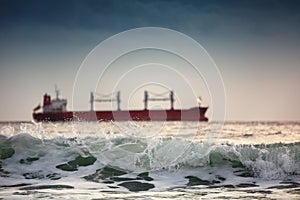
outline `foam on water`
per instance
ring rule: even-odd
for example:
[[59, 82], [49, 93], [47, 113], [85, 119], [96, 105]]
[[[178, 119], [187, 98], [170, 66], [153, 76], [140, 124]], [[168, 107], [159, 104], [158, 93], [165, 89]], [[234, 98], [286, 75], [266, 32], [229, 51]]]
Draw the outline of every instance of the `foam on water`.
[[[286, 143], [259, 144], [247, 142], [243, 144], [226, 142], [221, 139], [214, 143], [207, 142], [207, 125], [189, 123], [183, 124], [175, 123], [165, 124], [162, 129], [158, 123], [149, 124], [145, 123], [137, 124], [126, 123], [117, 126], [113, 123], [41, 123], [37, 124], [29, 123], [2, 124], [0, 139], [0, 188], [11, 188], [15, 192], [21, 190], [30, 191], [66, 189], [80, 189], [95, 188], [102, 191], [108, 191], [115, 194], [119, 192], [123, 193], [127, 191], [149, 191], [178, 193], [179, 188], [185, 194], [192, 187], [200, 187], [210, 191], [220, 188], [234, 188], [239, 191], [243, 188], [257, 187], [271, 192], [275, 189], [267, 188], [285, 183], [290, 187], [299, 188], [300, 172], [300, 142]], [[242, 136], [238, 134], [240, 123], [235, 130], [233, 124], [224, 127], [227, 132], [221, 134], [219, 138], [226, 138], [230, 134], [234, 142]], [[251, 130], [249, 134], [255, 134], [244, 138], [249, 141], [258, 131]], [[288, 127], [293, 130], [299, 130], [298, 123], [295, 127]], [[263, 136], [267, 138], [268, 133], [262, 132]], [[195, 126], [198, 130], [193, 134]], [[149, 132], [153, 135], [147, 138]], [[248, 123], [244, 126], [249, 128]]]

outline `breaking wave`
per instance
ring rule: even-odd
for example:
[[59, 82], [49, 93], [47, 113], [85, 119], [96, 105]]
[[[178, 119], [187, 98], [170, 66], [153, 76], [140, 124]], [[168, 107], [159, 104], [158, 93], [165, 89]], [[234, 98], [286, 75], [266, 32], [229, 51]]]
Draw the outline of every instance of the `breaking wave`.
[[[105, 123], [106, 128], [81, 124], [81, 128], [62, 123], [59, 129], [57, 124], [47, 124], [48, 128], [39, 124], [21, 124], [19, 133], [11, 126], [2, 126], [0, 138], [0, 177], [3, 181], [0, 187], [17, 187], [21, 190], [65, 189], [77, 187], [73, 184], [81, 181], [80, 185], [91, 184], [99, 184], [104, 188], [110, 188], [114, 190], [126, 189], [130, 191], [144, 191], [152, 189], [167, 190], [171, 188], [197, 186], [238, 188], [249, 187], [256, 187], [257, 180], [278, 181], [284, 182], [292, 180], [300, 180], [300, 142], [290, 143], [252, 144], [235, 144], [227, 142], [211, 142], [189, 132], [192, 128], [182, 129], [180, 133], [175, 131], [177, 126], [167, 130], [168, 135], [162, 132], [152, 137], [146, 137], [142, 134], [134, 134], [124, 133], [114, 126]], [[297, 182], [291, 182], [287, 187], [300, 187]], [[240, 137], [245, 137], [243, 132]], [[133, 130], [132, 125], [129, 130]]]

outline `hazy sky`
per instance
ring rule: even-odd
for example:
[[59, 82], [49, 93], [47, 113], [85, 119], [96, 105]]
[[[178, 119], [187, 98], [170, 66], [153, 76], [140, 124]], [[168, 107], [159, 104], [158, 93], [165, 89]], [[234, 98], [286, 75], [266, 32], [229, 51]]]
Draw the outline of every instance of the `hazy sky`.
[[[172, 29], [183, 33], [197, 41], [207, 50], [217, 65], [223, 78], [227, 99], [227, 120], [300, 120], [300, 2], [288, 0], [284, 1], [271, 0], [235, 1], [229, 0], [189, 1], [181, 0], [169, 1], [165, 0], [99, 1], [55, 0], [30, 1], [0, 0], [0, 90], [1, 94], [0, 115], [0, 121], [15, 120], [31, 120], [32, 108], [42, 101], [42, 96], [46, 91], [54, 96], [54, 84], [58, 85], [61, 91], [61, 96], [71, 101], [74, 81], [78, 69], [89, 52], [102, 41], [115, 34], [129, 29], [143, 27], [162, 27]], [[88, 97], [90, 91], [86, 91], [86, 109], [89, 109]], [[206, 104], [210, 105], [207, 99]]]

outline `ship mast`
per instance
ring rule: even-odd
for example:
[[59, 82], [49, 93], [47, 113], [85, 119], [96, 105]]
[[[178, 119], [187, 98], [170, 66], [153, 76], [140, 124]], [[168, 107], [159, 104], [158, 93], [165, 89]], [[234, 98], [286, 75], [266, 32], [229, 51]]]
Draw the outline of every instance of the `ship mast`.
[[201, 107], [202, 101], [202, 99], [200, 95], [197, 99], [197, 104], [198, 102], [199, 107]]
[[59, 99], [59, 93], [60, 93], [58, 89], [56, 83], [55, 86], [56, 99]]

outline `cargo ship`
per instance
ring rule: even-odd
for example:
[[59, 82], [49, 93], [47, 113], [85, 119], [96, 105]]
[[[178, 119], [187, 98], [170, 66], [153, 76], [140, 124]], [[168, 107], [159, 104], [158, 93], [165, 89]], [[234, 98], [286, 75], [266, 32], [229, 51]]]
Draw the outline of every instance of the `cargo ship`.
[[[199, 106], [188, 109], [174, 109], [174, 102], [175, 100], [173, 91], [171, 91], [168, 97], [151, 98], [148, 91], [144, 91], [144, 110], [121, 110], [120, 105], [121, 100], [120, 96], [120, 92], [117, 92], [115, 98], [95, 98], [95, 93], [91, 92], [90, 97], [90, 101], [91, 107], [89, 111], [67, 111], [67, 100], [59, 98], [59, 92], [56, 88], [56, 98], [52, 100], [50, 95], [46, 93], [43, 98], [43, 105], [41, 106], [39, 105], [33, 109], [33, 119], [38, 122], [43, 121], [48, 121], [52, 122], [59, 121], [124, 121], [209, 121], [205, 114], [208, 108], [209, 107], [201, 107], [201, 98], [198, 99]], [[148, 110], [148, 101], [170, 101], [170, 109], [163, 110]], [[94, 102], [111, 102], [116, 100], [117, 104], [117, 109], [112, 111], [113, 110], [94, 110]]]

